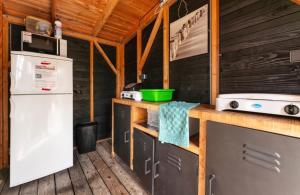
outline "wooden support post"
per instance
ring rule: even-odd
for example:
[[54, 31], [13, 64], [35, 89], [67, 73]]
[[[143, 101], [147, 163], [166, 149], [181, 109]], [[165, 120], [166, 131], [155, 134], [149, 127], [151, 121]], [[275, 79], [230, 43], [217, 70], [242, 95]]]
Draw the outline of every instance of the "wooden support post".
[[3, 28], [2, 30], [3, 22], [3, 16], [2, 18], [3, 12], [3, 0], [0, 0], [0, 37], [0, 73], [1, 77], [0, 78], [0, 95], [1, 99], [0, 104], [0, 149], [0, 169], [3, 168], [3, 149], [2, 151], [3, 145], [3, 97], [3, 78], [2, 74], [3, 62]]
[[57, 0], [51, 0], [52, 4], [51, 5], [51, 19], [53, 23], [54, 23], [54, 22], [56, 18], [56, 12], [57, 4]]
[[124, 86], [124, 44], [122, 44], [117, 47], [117, 67], [116, 84], [116, 97], [119, 98], [122, 90]]
[[9, 130], [8, 132], [9, 124], [9, 118], [8, 120], [9, 112], [8, 106], [9, 104], [9, 99], [8, 95], [9, 91], [8, 87], [9, 79], [9, 61], [8, 63], [9, 55], [9, 45], [8, 40], [9, 36], [9, 32], [8, 25], [9, 27], [8, 21], [6, 16], [1, 16], [3, 21], [2, 28], [2, 37], [0, 38], [3, 38], [2, 42], [3, 46], [2, 63], [2, 80], [3, 78], [2, 88], [3, 92], [2, 93], [2, 104], [3, 114], [2, 118], [3, 122], [3, 136], [2, 140], [3, 140], [2, 144], [3, 163], [3, 167], [8, 167], [9, 157], [8, 151], [9, 145], [8, 138]]
[[169, 8], [170, 7], [166, 6], [163, 11], [163, 87], [164, 89], [168, 89], [169, 87], [169, 50]]
[[211, 27], [211, 63], [210, 61], [211, 67], [211, 104], [214, 105], [216, 104], [216, 99], [218, 95], [219, 91], [219, 0], [211, 0]]
[[155, 39], [157, 33], [160, 27], [161, 22], [162, 20], [163, 10], [161, 10], [158, 15], [153, 28], [148, 41], [145, 48], [142, 56], [138, 66], [139, 66], [140, 70], [142, 70], [148, 56], [151, 48]]
[[139, 28], [137, 31], [137, 82], [139, 83], [141, 82], [141, 78], [142, 70], [140, 66], [140, 62], [142, 55], [142, 29]]
[[89, 81], [90, 87], [90, 121], [93, 122], [94, 120], [94, 45], [93, 41], [90, 41], [90, 71], [89, 69], [90, 77]]

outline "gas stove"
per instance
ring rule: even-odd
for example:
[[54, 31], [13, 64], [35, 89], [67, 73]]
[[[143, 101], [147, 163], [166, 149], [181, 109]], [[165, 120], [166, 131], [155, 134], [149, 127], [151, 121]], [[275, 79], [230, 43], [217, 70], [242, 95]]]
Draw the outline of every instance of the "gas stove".
[[244, 94], [220, 94], [217, 99], [216, 104], [216, 110], [220, 111], [229, 110], [252, 112], [268, 114], [279, 115], [285, 116], [300, 117], [300, 95], [290, 95], [278, 94], [246, 93]]

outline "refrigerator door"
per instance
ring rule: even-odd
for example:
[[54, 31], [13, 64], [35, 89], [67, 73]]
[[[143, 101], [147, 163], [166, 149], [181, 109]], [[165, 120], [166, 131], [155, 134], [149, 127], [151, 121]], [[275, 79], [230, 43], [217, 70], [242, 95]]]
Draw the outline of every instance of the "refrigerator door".
[[40, 178], [67, 168], [73, 166], [73, 98], [71, 94], [64, 95], [60, 94], [58, 95], [19, 95], [11, 96], [11, 115], [10, 113], [11, 123], [10, 150], [10, 187], [14, 186]]
[[46, 55], [42, 55], [41, 57], [34, 55], [29, 55], [28, 52], [23, 54], [21, 53], [11, 53], [11, 94], [44, 94], [67, 93], [73, 93], [73, 83], [72, 76], [73, 72], [72, 67], [72, 60], [65, 58], [65, 60], [62, 58], [49, 58], [52, 56]]

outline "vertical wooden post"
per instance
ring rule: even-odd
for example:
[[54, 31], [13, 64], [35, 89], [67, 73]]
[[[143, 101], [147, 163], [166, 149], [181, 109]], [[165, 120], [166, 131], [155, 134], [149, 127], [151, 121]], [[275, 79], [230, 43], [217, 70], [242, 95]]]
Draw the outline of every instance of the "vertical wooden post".
[[211, 0], [210, 4], [211, 6], [211, 56], [211, 60], [210, 65], [211, 63], [211, 104], [214, 105], [216, 104], [216, 97], [218, 96], [219, 90], [219, 0]]
[[120, 64], [120, 78], [119, 76], [120, 82], [120, 87], [119, 91], [121, 92], [123, 90], [125, 83], [125, 45], [123, 44], [122, 43], [119, 47], [119, 54], [120, 62], [119, 60]]
[[117, 71], [116, 78], [116, 97], [119, 98], [122, 90], [124, 86], [124, 60], [125, 62], [124, 55], [124, 48], [125, 50], [124, 44], [121, 44], [117, 46], [117, 53], [116, 60], [117, 58], [116, 67]]
[[141, 82], [141, 77], [142, 71], [140, 66], [139, 66], [141, 58], [142, 58], [142, 29], [139, 28], [137, 31], [137, 82]]
[[90, 81], [89, 79], [90, 83], [89, 83], [90, 85], [90, 121], [93, 122], [94, 120], [94, 42], [92, 41], [90, 41]]
[[2, 74], [3, 62], [3, 32], [2, 28], [3, 24], [3, 16], [2, 18], [3, 12], [3, 0], [0, 0], [0, 37], [0, 76], [0, 95], [1, 99], [0, 104], [0, 169], [3, 168], [3, 149], [2, 151], [3, 145], [3, 108], [3, 78]]
[[169, 7], [167, 6], [164, 7], [163, 16], [163, 87], [164, 89], [168, 89], [169, 87], [169, 50]]
[[9, 47], [8, 38], [9, 36], [8, 21], [6, 16], [0, 16], [3, 17], [2, 34], [2, 38], [3, 38], [2, 42], [3, 46], [3, 54], [2, 69], [3, 86], [2, 88], [3, 92], [2, 97], [3, 103], [2, 101], [3, 117], [3, 145], [2, 149], [3, 157], [3, 167], [7, 167], [8, 165], [9, 158], [8, 149], [9, 148], [8, 143], [8, 126], [9, 126], [8, 122], [9, 122], [8, 118], [9, 114], [8, 111], [9, 99], [8, 95], [9, 71], [8, 73], [9, 67], [9, 61], [8, 63], [9, 55]]

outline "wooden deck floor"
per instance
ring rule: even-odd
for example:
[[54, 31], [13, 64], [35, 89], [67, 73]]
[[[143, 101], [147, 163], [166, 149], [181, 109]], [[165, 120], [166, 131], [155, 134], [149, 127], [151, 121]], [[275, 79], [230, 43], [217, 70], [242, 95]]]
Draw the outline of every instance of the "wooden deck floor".
[[137, 179], [126, 165], [121, 162], [119, 158], [111, 159], [111, 147], [110, 142], [106, 141], [97, 144], [97, 150], [98, 151], [80, 155], [76, 152], [74, 152], [74, 166], [68, 169], [52, 175], [15, 187], [9, 189], [9, 181], [8, 176], [5, 172], [0, 175], [0, 187], [1, 195], [52, 195], [56, 194], [61, 195], [93, 195], [91, 194], [100, 195], [137, 195], [148, 194], [143, 189]]

